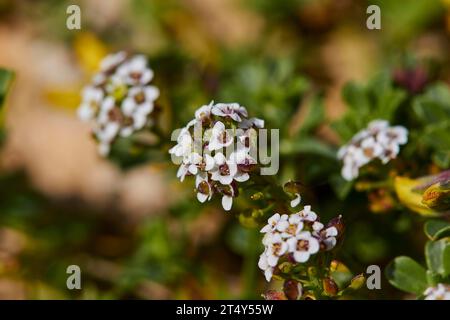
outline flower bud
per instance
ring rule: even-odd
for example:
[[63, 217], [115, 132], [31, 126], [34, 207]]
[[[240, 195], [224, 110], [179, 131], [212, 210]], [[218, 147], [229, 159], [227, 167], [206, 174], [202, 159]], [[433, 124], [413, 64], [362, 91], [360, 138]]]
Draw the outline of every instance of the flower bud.
[[274, 290], [270, 290], [263, 294], [262, 293], [262, 297], [266, 300], [288, 300], [283, 292], [279, 292]]
[[293, 194], [300, 193], [301, 184], [300, 182], [292, 181], [288, 181], [284, 186], [284, 191]]
[[328, 277], [327, 277], [322, 280], [322, 282], [324, 290], [325, 293], [330, 296], [334, 296], [338, 293], [339, 289], [337, 285], [334, 280]]
[[334, 218], [330, 220], [326, 226], [327, 227], [325, 228], [334, 227], [337, 229], [338, 233], [338, 237], [341, 237], [345, 229], [344, 223], [343, 222], [342, 215], [338, 215], [340, 216]]
[[442, 184], [443, 183], [437, 183], [427, 188], [423, 194], [422, 199], [422, 203], [434, 210], [441, 211], [446, 211], [450, 209], [450, 182]]
[[283, 291], [288, 300], [295, 300], [299, 299], [302, 295], [302, 284], [297, 281], [290, 279], [292, 280], [286, 280], [284, 283], [283, 287]]
[[356, 290], [357, 290], [362, 287], [365, 283], [365, 278], [363, 274], [360, 274], [352, 278], [351, 282], [349, 286], [349, 288]]

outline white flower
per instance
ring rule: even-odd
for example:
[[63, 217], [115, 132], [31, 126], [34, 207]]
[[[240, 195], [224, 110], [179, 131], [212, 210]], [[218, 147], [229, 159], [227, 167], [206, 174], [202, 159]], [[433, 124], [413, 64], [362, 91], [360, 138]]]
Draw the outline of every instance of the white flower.
[[406, 144], [408, 132], [406, 128], [399, 126], [389, 127], [389, 123], [384, 120], [376, 120], [369, 123], [367, 129], [362, 130], [355, 135], [348, 143], [340, 148], [337, 155], [340, 160], [343, 160], [344, 164], [341, 173], [344, 179], [351, 181], [359, 176], [359, 168], [365, 165], [371, 161], [377, 158], [381, 160], [384, 165], [392, 159], [396, 158], [400, 150], [400, 145]]
[[300, 233], [303, 229], [304, 225], [302, 218], [299, 214], [291, 214], [288, 221], [288, 227], [283, 230], [282, 235], [283, 238], [287, 238], [294, 237]]
[[212, 107], [213, 107], [213, 101], [211, 101], [209, 105], [204, 105], [195, 111], [195, 119], [200, 120], [201, 120], [210, 116]]
[[237, 103], [231, 103], [227, 104], [223, 103], [218, 103], [212, 108], [211, 112], [215, 115], [224, 117], [228, 117], [238, 122], [241, 122], [242, 118], [240, 117], [247, 117], [247, 110], [243, 107], [241, 106]]
[[295, 261], [302, 263], [308, 261], [309, 257], [313, 254], [317, 253], [319, 250], [319, 243], [317, 239], [313, 237], [309, 231], [304, 231], [293, 237], [289, 238], [287, 241], [289, 247], [289, 251], [293, 254]]
[[84, 88], [82, 94], [82, 102], [78, 110], [78, 115], [81, 120], [86, 121], [91, 120], [94, 116], [96, 112], [100, 107], [102, 100], [104, 96], [103, 91], [99, 89], [94, 87], [89, 86]]
[[178, 157], [184, 157], [189, 156], [193, 149], [193, 140], [191, 135], [188, 130], [184, 130], [180, 132], [180, 134], [177, 139], [177, 144], [169, 150], [169, 153], [173, 154]]
[[308, 221], [313, 222], [317, 220], [317, 214], [313, 211], [311, 211], [311, 207], [309, 204], [308, 206], [304, 206], [303, 210], [298, 213], [301, 219]]
[[139, 85], [145, 85], [151, 81], [154, 75], [152, 70], [147, 67], [147, 61], [145, 57], [141, 55], [138, 55], [133, 57], [129, 60], [121, 65], [117, 69], [117, 75], [121, 77], [126, 84], [134, 86]]
[[257, 128], [264, 128], [264, 124], [265, 124], [264, 120], [257, 118], [249, 118], [251, 119], [247, 119], [241, 120], [243, 121], [239, 123], [239, 128], [246, 129], [254, 127]]
[[[325, 246], [325, 250], [330, 250], [335, 247], [337, 241], [336, 237], [338, 236], [338, 231], [336, 227], [332, 226], [325, 229], [323, 229], [323, 225], [321, 223], [321, 227], [316, 227], [313, 234], [317, 236], [322, 244]], [[314, 225], [313, 228], [314, 230]]]
[[206, 201], [206, 200], [210, 200], [213, 194], [212, 189], [212, 187], [208, 180], [208, 176], [206, 172], [200, 172], [196, 177], [196, 179], [197, 199], [202, 203]]
[[260, 255], [260, 257], [258, 263], [259, 268], [263, 271], [267, 282], [268, 282], [271, 280], [273, 273], [274, 268], [269, 265], [268, 262], [268, 257], [266, 252], [265, 252]]
[[263, 227], [260, 232], [262, 233], [266, 233], [271, 232], [276, 230], [282, 232], [286, 230], [289, 225], [288, 219], [288, 215], [285, 214], [281, 215], [278, 213], [276, 213], [268, 219], [268, 224]]
[[440, 283], [435, 287], [430, 287], [426, 289], [424, 293], [425, 297], [424, 299], [427, 300], [450, 300], [450, 285], [447, 285]]
[[143, 110], [146, 114], [150, 113], [153, 109], [153, 105], [154, 101], [158, 98], [159, 94], [159, 90], [154, 86], [147, 86], [143, 87], [134, 87], [129, 90], [128, 95], [124, 100], [122, 104], [121, 108], [125, 116], [132, 116], [136, 111]]
[[224, 185], [230, 185], [233, 180], [237, 172], [237, 166], [235, 162], [226, 159], [222, 153], [218, 153], [214, 155], [215, 166], [211, 173], [211, 179], [219, 182]]
[[368, 131], [373, 132], [378, 132], [387, 128], [388, 128], [389, 124], [389, 122], [385, 120], [380, 120], [379, 118], [378, 120], [374, 120], [369, 123], [368, 126]]
[[99, 152], [105, 156], [110, 152], [110, 147], [117, 135], [127, 137], [151, 123], [149, 116], [154, 108], [154, 101], [159, 97], [159, 90], [153, 86], [147, 85], [154, 73], [146, 67], [146, 60], [144, 56], [136, 56], [129, 58], [124, 51], [106, 56], [102, 61], [99, 72], [92, 78], [92, 84], [86, 87], [82, 93], [82, 102], [78, 110], [78, 116], [83, 120], [92, 120], [92, 129], [99, 143]]
[[233, 142], [233, 137], [222, 122], [218, 121], [219, 122], [216, 122], [211, 132], [211, 137], [209, 141], [208, 148], [210, 151], [219, 150], [232, 144]]
[[126, 57], [126, 53], [123, 51], [121, 51], [116, 53], [107, 55], [101, 62], [100, 65], [100, 71], [105, 72], [107, 72], [115, 68], [120, 64], [125, 61]]
[[274, 267], [277, 265], [279, 258], [285, 254], [287, 252], [288, 248], [288, 243], [282, 239], [281, 235], [277, 233], [273, 235], [271, 241], [268, 245], [266, 255], [267, 253], [267, 261], [269, 265], [269, 266]]
[[[362, 156], [366, 158], [361, 159], [361, 163], [365, 163], [364, 164], [368, 162], [372, 159], [381, 155], [383, 151], [383, 147], [377, 142], [373, 136], [371, 136], [366, 138], [361, 142]], [[360, 150], [359, 148], [358, 151]]]

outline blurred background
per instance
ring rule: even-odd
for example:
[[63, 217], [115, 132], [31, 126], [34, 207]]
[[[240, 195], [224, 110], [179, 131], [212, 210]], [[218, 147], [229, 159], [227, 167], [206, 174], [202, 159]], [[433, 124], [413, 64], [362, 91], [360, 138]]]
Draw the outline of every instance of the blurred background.
[[[0, 0], [0, 66], [14, 71], [15, 78], [2, 115], [4, 130], [0, 155], [0, 299], [198, 299], [259, 298], [267, 286], [257, 266], [257, 258], [262, 249], [257, 230], [241, 216], [225, 213], [215, 201], [203, 206], [195, 200], [192, 181], [181, 184], [175, 179], [176, 167], [167, 162], [166, 150], [133, 157], [117, 157], [111, 161], [99, 157], [88, 126], [76, 118], [80, 90], [90, 79], [100, 58], [108, 53], [124, 50], [146, 54], [155, 73], [155, 83], [162, 93], [158, 103], [162, 106], [161, 129], [167, 133], [190, 120], [196, 108], [212, 100], [238, 102], [247, 107], [250, 114], [266, 118], [266, 127], [281, 128], [283, 161], [278, 180], [297, 179], [304, 182], [314, 208], [326, 218], [342, 213], [348, 224], [344, 247], [338, 254], [355, 274], [363, 272], [368, 264], [384, 265], [397, 255], [406, 254], [421, 260], [424, 240], [420, 235], [420, 222], [409, 213], [398, 210], [385, 214], [377, 214], [364, 197], [356, 195], [343, 204], [328, 186], [321, 186], [339, 165], [333, 158], [337, 147], [342, 143], [329, 124], [345, 112], [346, 106], [341, 97], [341, 89], [347, 81], [365, 81], [382, 70], [396, 70], [410, 64], [424, 66], [428, 78], [450, 83], [450, 0], [388, 0], [382, 1], [334, 0], [142, 0], [48, 1]], [[66, 267], [72, 264], [80, 265], [82, 272], [82, 291], [66, 289]], [[361, 292], [359, 298], [380, 299], [396, 298], [403, 296], [383, 279], [383, 290]], [[81, 30], [67, 30], [66, 25], [66, 7], [77, 3], [81, 9]], [[381, 6], [382, 30], [368, 30], [366, 9], [371, 3]], [[304, 121], [311, 108], [316, 108], [316, 122]], [[342, 208], [351, 208], [351, 212], [342, 212]]]

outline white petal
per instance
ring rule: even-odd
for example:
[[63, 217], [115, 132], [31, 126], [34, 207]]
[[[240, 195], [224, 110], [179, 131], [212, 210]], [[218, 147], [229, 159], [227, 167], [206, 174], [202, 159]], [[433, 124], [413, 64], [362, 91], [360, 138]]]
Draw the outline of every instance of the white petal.
[[308, 247], [308, 252], [312, 254], [314, 254], [318, 252], [320, 247], [319, 244], [318, 240], [312, 237], [308, 239], [309, 244]]
[[225, 195], [222, 198], [222, 205], [224, 209], [224, 210], [228, 211], [231, 210], [233, 199], [232, 197]]
[[290, 203], [291, 207], [295, 207], [301, 202], [301, 198], [300, 194], [296, 193], [296, 195], [295, 199], [293, 199]]
[[208, 196], [209, 195], [198, 192], [197, 194], [197, 198], [199, 201], [199, 202], [203, 203], [207, 200]]
[[267, 268], [264, 273], [265, 275], [266, 281], [269, 282], [270, 282], [271, 279], [273, 274], [273, 269], [271, 268]]
[[235, 180], [239, 182], [243, 182], [247, 181], [250, 177], [248, 173], [242, 173], [241, 172], [237, 173], [234, 177], [234, 181]]
[[295, 252], [294, 252], [293, 256], [295, 260], [296, 261], [300, 263], [306, 262], [309, 259], [310, 255], [308, 252], [302, 251], [297, 251]]

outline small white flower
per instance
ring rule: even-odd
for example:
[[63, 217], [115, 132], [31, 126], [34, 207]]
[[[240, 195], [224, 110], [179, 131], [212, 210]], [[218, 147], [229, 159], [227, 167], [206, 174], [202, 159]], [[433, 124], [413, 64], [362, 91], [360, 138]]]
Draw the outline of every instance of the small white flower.
[[260, 128], [264, 128], [265, 123], [264, 120], [257, 118], [249, 118], [251, 119], [247, 119], [241, 120], [243, 121], [239, 123], [239, 128], [246, 129], [253, 128], [251, 127]]
[[259, 268], [263, 271], [267, 282], [268, 282], [271, 280], [273, 273], [273, 267], [269, 266], [267, 253], [265, 252], [263, 252], [260, 256], [258, 263]]
[[118, 67], [117, 71], [117, 75], [121, 77], [124, 81], [126, 83], [133, 86], [140, 85], [145, 85], [151, 81], [154, 75], [152, 70], [147, 67], [147, 61], [145, 57], [141, 55], [136, 55], [129, 60]]
[[303, 210], [298, 213], [298, 214], [302, 220], [313, 222], [317, 220], [317, 214], [313, 211], [311, 211], [311, 207], [309, 204], [308, 206], [304, 206]]
[[359, 173], [359, 168], [365, 165], [371, 161], [377, 158], [381, 160], [384, 165], [392, 159], [396, 158], [400, 150], [400, 145], [406, 144], [408, 132], [406, 128], [399, 126], [389, 127], [389, 123], [384, 120], [376, 120], [369, 123], [367, 129], [362, 130], [353, 137], [349, 143], [340, 148], [337, 155], [340, 160], [343, 160], [344, 164], [341, 173], [343, 178], [350, 181], [358, 177]]
[[387, 128], [388, 128], [389, 124], [389, 122], [385, 120], [372, 120], [368, 125], [368, 131], [373, 132], [378, 132]]
[[209, 105], [204, 105], [195, 111], [195, 119], [200, 120], [201, 120], [210, 116], [212, 107], [213, 107], [213, 101], [211, 101]]
[[121, 108], [125, 116], [131, 116], [138, 110], [143, 110], [147, 114], [153, 111], [153, 105], [154, 101], [158, 98], [159, 94], [159, 90], [154, 86], [146, 86], [144, 87], [134, 87], [129, 90], [128, 95], [124, 100], [122, 104]]
[[373, 136], [368, 137], [363, 140], [362, 139], [361, 145], [362, 153], [365, 158], [365, 159], [360, 162], [362, 163], [366, 163], [370, 161], [372, 159], [378, 157], [382, 154], [383, 150], [383, 147], [378, 143], [377, 142]]
[[212, 127], [210, 142], [209, 140], [208, 148], [210, 151], [219, 150], [232, 144], [233, 140], [233, 137], [222, 122], [218, 121], [219, 122], [216, 122], [213, 128]]
[[319, 243], [317, 239], [313, 237], [309, 231], [302, 231], [297, 236], [289, 238], [287, 241], [289, 248], [289, 252], [293, 253], [294, 260], [300, 263], [307, 262], [310, 256], [318, 252], [320, 247], [319, 248]]
[[283, 238], [287, 238], [294, 237], [300, 233], [303, 229], [304, 225], [302, 217], [301, 218], [299, 214], [292, 214], [289, 216], [288, 223], [288, 227], [283, 230], [282, 234], [281, 234]]
[[288, 244], [282, 239], [281, 235], [277, 233], [278, 234], [274, 234], [267, 248], [267, 261], [269, 265], [269, 266], [274, 267], [277, 265], [279, 258], [285, 254], [287, 252], [288, 248]]
[[126, 53], [123, 51], [121, 51], [116, 53], [107, 55], [101, 62], [100, 65], [100, 71], [105, 72], [107, 72], [115, 68], [119, 65], [124, 62], [126, 58]]
[[243, 107], [241, 106], [237, 103], [231, 103], [227, 104], [223, 103], [218, 103], [212, 108], [211, 112], [215, 115], [224, 117], [228, 117], [234, 120], [234, 121], [241, 122], [242, 118], [240, 117], [247, 117], [247, 110]]
[[260, 232], [262, 233], [266, 233], [271, 232], [276, 230], [280, 232], [282, 232], [286, 230], [289, 225], [288, 219], [288, 215], [285, 214], [281, 215], [278, 213], [276, 213], [268, 219], [268, 224], [263, 227]]
[[169, 153], [173, 154], [178, 157], [184, 157], [188, 156], [192, 152], [193, 146], [193, 140], [191, 135], [188, 130], [183, 130], [180, 134], [177, 139], [177, 144], [169, 150]]
[[103, 91], [99, 89], [94, 87], [89, 86], [83, 89], [82, 96], [82, 102], [78, 110], [78, 115], [81, 120], [86, 121], [91, 120], [100, 107], [102, 100], [104, 96]]
[[450, 300], [450, 285], [445, 285], [441, 283], [440, 283], [435, 287], [430, 287], [426, 289], [424, 293], [425, 297], [424, 299], [427, 300]]
[[231, 184], [237, 172], [237, 164], [232, 161], [226, 159], [222, 153], [218, 153], [214, 155], [215, 166], [211, 173], [211, 179], [215, 181], [219, 181], [222, 185], [227, 185]]
[[202, 203], [208, 200], [208, 202], [211, 198], [213, 193], [212, 191], [212, 187], [208, 180], [208, 176], [206, 172], [200, 172], [196, 177], [196, 179], [197, 199]]

